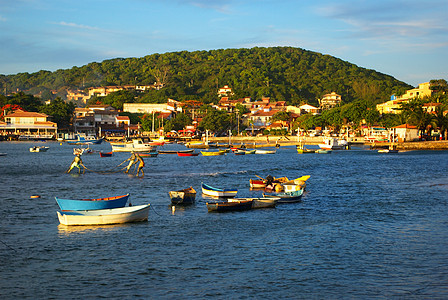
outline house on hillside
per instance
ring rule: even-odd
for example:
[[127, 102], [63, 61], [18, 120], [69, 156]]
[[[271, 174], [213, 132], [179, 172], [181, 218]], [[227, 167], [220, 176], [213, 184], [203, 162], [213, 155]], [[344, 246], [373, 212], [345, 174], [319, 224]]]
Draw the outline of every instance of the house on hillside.
[[319, 109], [318, 108], [308, 104], [304, 104], [306, 105], [301, 105], [299, 108], [301, 112], [301, 114], [309, 113], [313, 114], [317, 114], [319, 113]]
[[22, 110], [17, 110], [5, 116], [5, 122], [0, 123], [0, 135], [18, 135], [20, 139], [55, 139], [57, 135], [57, 123], [49, 121], [50, 116], [42, 113], [32, 112], [26, 112]]
[[402, 103], [406, 103], [415, 98], [419, 98], [428, 97], [432, 95], [432, 91], [430, 88], [430, 82], [422, 83], [416, 88], [409, 90], [404, 94], [399, 97], [392, 95], [390, 100], [386, 102], [376, 105], [376, 109], [382, 114], [385, 113], [389, 113], [398, 114], [402, 112], [400, 110]]
[[234, 95], [234, 93], [233, 93], [231, 88], [227, 85], [224, 85], [222, 88], [218, 89], [218, 97], [226, 97]]
[[403, 124], [392, 128], [393, 132], [393, 134], [398, 142], [403, 142], [417, 140], [419, 137], [419, 132], [418, 127], [407, 124]]
[[325, 94], [322, 98], [322, 99], [317, 100], [319, 101], [320, 109], [323, 110], [330, 109], [341, 105], [342, 100], [340, 95], [334, 92], [329, 93], [331, 94]]

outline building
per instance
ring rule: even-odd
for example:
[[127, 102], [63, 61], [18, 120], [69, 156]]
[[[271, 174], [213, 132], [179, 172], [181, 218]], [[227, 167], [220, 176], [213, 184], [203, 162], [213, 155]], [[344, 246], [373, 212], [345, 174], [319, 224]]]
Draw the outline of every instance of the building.
[[224, 85], [222, 88], [218, 89], [218, 96], [221, 97], [227, 97], [233, 95], [232, 89], [227, 85]]
[[408, 124], [404, 124], [392, 128], [395, 139], [399, 142], [403, 142], [417, 140], [419, 137], [419, 131], [417, 127]]
[[0, 122], [0, 134], [5, 135], [18, 135], [20, 139], [55, 139], [57, 135], [57, 123], [49, 121], [49, 116], [45, 114], [34, 112], [26, 112], [22, 110], [17, 110], [5, 116], [5, 122]]
[[413, 89], [409, 90], [404, 94], [399, 97], [392, 95], [390, 100], [384, 103], [376, 105], [376, 108], [381, 114], [386, 113], [391, 113], [396, 114], [401, 113], [401, 109], [402, 103], [406, 103], [412, 99], [417, 98], [429, 97], [433, 94], [430, 88], [430, 84], [431, 83], [428, 82], [419, 84], [418, 88]]
[[306, 104], [299, 107], [301, 114], [308, 113], [314, 114], [318, 114], [319, 113], [319, 109], [318, 108], [308, 104]]
[[321, 110], [330, 109], [341, 105], [342, 100], [340, 95], [334, 92], [333, 92], [329, 94], [325, 94], [322, 98], [322, 99], [317, 100], [319, 101], [320, 108]]
[[78, 133], [83, 133], [87, 135], [101, 135], [101, 131], [105, 131], [115, 129], [117, 126], [116, 119], [119, 115], [117, 110], [115, 110], [112, 106], [106, 105], [94, 105], [84, 108], [75, 108], [75, 116], [73, 122], [74, 131]]
[[160, 104], [150, 103], [123, 103], [123, 112], [147, 114], [158, 113], [163, 113], [182, 112], [182, 106], [181, 102], [172, 99], [168, 99], [167, 103]]

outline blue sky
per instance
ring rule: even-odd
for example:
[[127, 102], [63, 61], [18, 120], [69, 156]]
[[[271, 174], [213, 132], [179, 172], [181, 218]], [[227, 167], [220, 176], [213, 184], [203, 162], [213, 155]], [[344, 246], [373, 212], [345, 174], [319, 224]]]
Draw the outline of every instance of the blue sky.
[[331, 55], [359, 66], [387, 74], [414, 86], [432, 79], [448, 79], [448, 0], [409, 1], [387, 0], [325, 0], [258, 0], [160, 0], [0, 0], [0, 74], [32, 73], [41, 70], [53, 71], [118, 57], [141, 57], [149, 54], [182, 51], [280, 46], [292, 46]]

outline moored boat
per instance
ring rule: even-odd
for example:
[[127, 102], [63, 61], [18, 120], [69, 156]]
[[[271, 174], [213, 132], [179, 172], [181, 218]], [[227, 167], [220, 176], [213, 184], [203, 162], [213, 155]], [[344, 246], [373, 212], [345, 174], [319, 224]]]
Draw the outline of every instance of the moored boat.
[[50, 148], [46, 146], [35, 146], [33, 147], [32, 147], [28, 150], [31, 152], [45, 152]]
[[276, 152], [276, 150], [270, 150], [256, 149], [255, 152], [255, 154], [275, 154]]
[[237, 189], [225, 189], [213, 187], [204, 183], [201, 184], [202, 192], [203, 194], [208, 196], [217, 197], [234, 197], [237, 193]]
[[157, 157], [159, 153], [158, 151], [154, 151], [152, 152], [139, 152], [138, 155], [142, 157]]
[[348, 147], [348, 143], [346, 140], [334, 138], [324, 138], [323, 143], [318, 145], [321, 149], [330, 150], [340, 150], [345, 149]]
[[228, 202], [243, 201], [252, 201], [252, 208], [256, 209], [257, 208], [274, 208], [280, 198], [276, 198], [272, 197], [263, 198], [257, 197], [259, 198], [232, 198], [228, 200]]
[[180, 152], [181, 153], [189, 153], [194, 152], [194, 149], [188, 149], [186, 150], [158, 150], [159, 154], [176, 154]]
[[145, 142], [140, 138], [136, 138], [131, 141], [123, 142], [110, 142], [112, 149], [113, 152], [133, 152], [131, 151], [138, 152], [151, 152], [155, 151], [157, 147], [156, 146], [151, 144], [151, 142]]
[[268, 198], [275, 198], [277, 199], [277, 203], [291, 203], [300, 202], [304, 191], [303, 189], [295, 191], [289, 192], [276, 193], [272, 195], [263, 194], [263, 197]]
[[123, 207], [125, 206], [128, 200], [130, 194], [118, 196], [101, 198], [83, 199], [64, 199], [57, 197], [55, 197], [57, 203], [62, 211], [71, 211], [86, 210], [107, 209]]
[[190, 187], [185, 189], [174, 191], [170, 191], [169, 194], [171, 200], [171, 204], [191, 204], [195, 202], [196, 192], [193, 187]]
[[177, 152], [177, 155], [181, 157], [197, 156], [199, 155], [199, 152], [186, 152], [181, 151]]
[[331, 154], [332, 150], [324, 149], [319, 149], [315, 151], [316, 153], [321, 154]]
[[99, 151], [100, 157], [111, 157], [113, 154], [113, 152], [104, 152], [100, 151], [100, 153]]
[[77, 134], [76, 137], [76, 139], [72, 140], [66, 140], [67, 143], [73, 145], [82, 145], [97, 144], [101, 144], [103, 140], [103, 138], [97, 138], [93, 136], [90, 136], [81, 134]]
[[56, 211], [61, 225], [105, 225], [125, 223], [142, 221], [146, 221], [148, 218], [150, 203], [145, 205], [141, 205], [109, 209], [74, 211], [66, 211], [62, 212]]
[[252, 209], [252, 201], [250, 200], [247, 200], [243, 201], [221, 202], [207, 202], [206, 205], [209, 212], [222, 212], [237, 211], [241, 211], [248, 210]]
[[221, 151], [200, 151], [203, 156], [216, 156], [223, 155], [227, 152]]

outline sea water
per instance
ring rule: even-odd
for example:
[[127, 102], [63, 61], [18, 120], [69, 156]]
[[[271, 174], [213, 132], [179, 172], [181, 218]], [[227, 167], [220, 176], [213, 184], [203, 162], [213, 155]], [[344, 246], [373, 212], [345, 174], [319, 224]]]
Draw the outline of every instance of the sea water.
[[[103, 158], [97, 153], [81, 156], [88, 171], [80, 175], [73, 169], [70, 175], [65, 173], [73, 159], [73, 146], [52, 142], [0, 142], [0, 152], [8, 154], [0, 157], [0, 182], [2, 191], [0, 199], [0, 299], [92, 299], [96, 298], [121, 299], [234, 299], [313, 298], [317, 299], [354, 298], [413, 298], [440, 299], [448, 297], [448, 151], [412, 151], [395, 154], [382, 154], [366, 149], [334, 151], [330, 154], [298, 154], [294, 147], [280, 147], [274, 155], [236, 155], [184, 157], [166, 154], [145, 158], [145, 177], [135, 177], [120, 170], [131, 153], [115, 153], [113, 157]], [[262, 191], [250, 191], [248, 179], [268, 176], [294, 178], [310, 174], [302, 203], [279, 204], [276, 208], [227, 213], [208, 213], [205, 203], [211, 199], [201, 195], [201, 182], [220, 188], [238, 188], [238, 197], [262, 196]], [[151, 204], [148, 222], [103, 226], [59, 226], [55, 197], [72, 198], [92, 198], [119, 195], [129, 193], [132, 205]], [[193, 186], [198, 192], [195, 205], [171, 208], [168, 192]], [[45, 145], [51, 147], [46, 153], [30, 153], [29, 148], [35, 145]], [[90, 146], [95, 150], [111, 151], [110, 143]], [[180, 145], [164, 145], [163, 149], [185, 149]]]

